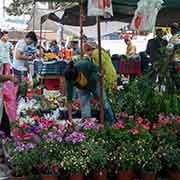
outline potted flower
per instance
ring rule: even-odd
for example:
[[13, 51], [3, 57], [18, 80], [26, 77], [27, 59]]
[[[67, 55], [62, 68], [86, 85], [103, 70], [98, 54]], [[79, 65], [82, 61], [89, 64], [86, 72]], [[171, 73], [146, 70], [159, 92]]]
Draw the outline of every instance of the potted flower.
[[131, 180], [133, 176], [133, 171], [136, 163], [136, 159], [134, 157], [134, 151], [136, 147], [133, 142], [129, 141], [123, 141], [123, 142], [119, 144], [119, 145], [114, 151], [113, 155], [114, 159], [113, 160], [115, 168], [116, 166], [117, 176], [117, 180], [122, 180], [120, 179], [127, 180]]
[[10, 161], [12, 168], [12, 175], [14, 180], [16, 179], [19, 180], [25, 180], [35, 176], [38, 175], [35, 168], [36, 165], [38, 160], [37, 151], [36, 147], [31, 143], [27, 143], [29, 144], [20, 144], [15, 147], [12, 146], [10, 147], [14, 149], [9, 150], [10, 160]]
[[85, 155], [87, 154], [83, 152], [85, 151], [82, 151], [81, 147], [75, 146], [76, 147], [70, 146], [72, 147], [66, 148], [64, 149], [62, 153], [63, 153], [63, 158], [61, 162], [62, 169], [64, 170], [69, 177], [69, 180], [82, 180], [84, 179], [84, 175], [88, 174], [89, 172], [88, 166], [89, 162], [89, 157]]
[[153, 141], [149, 142], [144, 141], [146, 140], [141, 140], [137, 143], [136, 154], [136, 159], [138, 159], [137, 164], [137, 166], [140, 171], [140, 175], [143, 180], [155, 180], [156, 178], [156, 173], [160, 171], [162, 168], [162, 163], [160, 159], [160, 148], [156, 147], [153, 147]]
[[62, 159], [62, 152], [61, 154], [62, 146], [61, 141], [62, 137], [56, 136], [58, 135], [54, 133], [56, 132], [50, 132], [46, 135], [43, 135], [43, 141], [39, 146], [39, 153], [38, 151], [39, 157], [39, 161], [37, 166], [36, 167], [37, 170], [41, 175], [42, 180], [57, 180], [61, 170], [61, 163], [60, 163]]
[[90, 163], [89, 164], [90, 170], [93, 174], [93, 180], [107, 180], [107, 173], [106, 168], [107, 170], [107, 152], [102, 143], [98, 143], [98, 142], [92, 139], [90, 140], [84, 144], [83, 143], [84, 148], [87, 152], [88, 157], [89, 155], [89, 159]]
[[164, 147], [163, 157], [162, 155], [163, 161], [165, 163], [165, 167], [168, 169], [168, 173], [170, 177], [170, 180], [176, 180], [180, 179], [180, 151], [179, 146], [170, 145], [166, 145], [165, 149]]

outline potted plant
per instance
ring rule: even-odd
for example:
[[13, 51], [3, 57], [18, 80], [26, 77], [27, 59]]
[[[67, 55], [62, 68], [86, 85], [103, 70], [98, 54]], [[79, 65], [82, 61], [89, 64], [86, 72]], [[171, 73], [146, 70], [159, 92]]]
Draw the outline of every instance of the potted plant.
[[160, 148], [158, 147], [153, 147], [153, 141], [149, 142], [147, 142], [144, 140], [140, 140], [136, 149], [137, 155], [136, 155], [137, 157], [135, 158], [139, 159], [137, 162], [137, 166], [139, 171], [140, 169], [140, 175], [143, 180], [155, 180], [157, 172], [159, 172], [162, 168], [162, 163], [160, 159]]
[[168, 173], [170, 177], [170, 180], [176, 180], [180, 179], [180, 151], [179, 146], [167, 145], [165, 146], [169, 146], [165, 149], [164, 148], [163, 159], [164, 164], [165, 162], [165, 166], [168, 170]]
[[9, 151], [10, 153], [10, 161], [12, 168], [12, 179], [25, 180], [27, 180], [37, 175], [38, 175], [35, 169], [35, 167], [37, 162], [38, 156], [36, 155], [36, 151], [37, 152], [35, 147], [33, 147], [33, 144], [29, 143], [30, 144], [19, 145], [11, 151]]
[[95, 180], [107, 180], [107, 170], [106, 172], [107, 166], [107, 152], [103, 143], [99, 143], [93, 139], [90, 139], [89, 141], [82, 145], [87, 152], [88, 157], [89, 155], [89, 164], [90, 170], [92, 173], [92, 179]]
[[86, 152], [83, 151], [80, 145], [73, 145], [75, 146], [70, 146], [65, 148], [62, 153], [63, 153], [63, 158], [61, 162], [62, 169], [64, 170], [69, 177], [69, 180], [83, 180], [85, 175], [89, 173], [88, 165], [90, 161], [88, 155], [87, 157]]
[[133, 172], [135, 165], [136, 161], [134, 157], [134, 151], [136, 147], [135, 146], [133, 142], [129, 141], [124, 141], [117, 147], [113, 154], [114, 158], [113, 161], [114, 161], [117, 173], [117, 180], [122, 180], [120, 179], [127, 180], [131, 180], [133, 176]]
[[42, 136], [44, 137], [44, 142], [42, 142], [39, 146], [39, 161], [37, 167], [36, 167], [38, 171], [41, 175], [42, 180], [57, 180], [60, 173], [60, 169], [61, 164], [60, 163], [62, 158], [61, 153], [62, 144], [58, 141], [56, 139], [57, 135], [54, 133], [51, 132], [46, 135]]

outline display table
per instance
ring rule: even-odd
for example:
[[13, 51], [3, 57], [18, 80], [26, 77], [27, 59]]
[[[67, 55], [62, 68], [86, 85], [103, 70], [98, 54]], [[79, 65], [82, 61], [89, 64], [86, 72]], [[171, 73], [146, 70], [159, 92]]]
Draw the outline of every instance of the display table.
[[119, 72], [120, 74], [129, 75], [141, 75], [141, 61], [120, 61], [119, 68]]

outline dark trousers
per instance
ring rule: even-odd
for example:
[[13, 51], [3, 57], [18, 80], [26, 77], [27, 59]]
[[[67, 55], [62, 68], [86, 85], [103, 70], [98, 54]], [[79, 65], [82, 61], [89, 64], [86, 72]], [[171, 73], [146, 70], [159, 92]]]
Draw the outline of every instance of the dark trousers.
[[7, 137], [10, 137], [10, 122], [5, 110], [4, 108], [3, 110], [3, 115], [0, 126], [0, 131], [3, 131]]

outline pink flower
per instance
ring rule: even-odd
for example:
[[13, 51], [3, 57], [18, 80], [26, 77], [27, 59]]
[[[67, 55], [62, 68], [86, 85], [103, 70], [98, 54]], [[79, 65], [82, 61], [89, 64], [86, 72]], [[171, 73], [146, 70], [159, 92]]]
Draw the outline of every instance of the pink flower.
[[128, 116], [128, 114], [124, 112], [120, 112], [119, 115], [120, 117], [127, 118]]
[[117, 91], [120, 91], [122, 88], [122, 86], [117, 86], [116, 90], [117, 88]]
[[139, 133], [139, 131], [138, 130], [134, 128], [134, 129], [129, 130], [129, 134], [130, 133], [134, 135], [140, 134]]
[[124, 129], [125, 128], [124, 123], [120, 120], [118, 120], [116, 124], [113, 125], [113, 128], [116, 129]]
[[134, 118], [134, 116], [129, 116], [129, 120], [133, 120]]
[[28, 82], [29, 81], [30, 81], [28, 77], [24, 77], [23, 80]]
[[149, 130], [150, 128], [148, 123], [144, 124], [141, 124], [141, 126], [145, 129]]
[[140, 116], [138, 119], [137, 117], [137, 122], [138, 124], [142, 124], [143, 122], [143, 120]]

